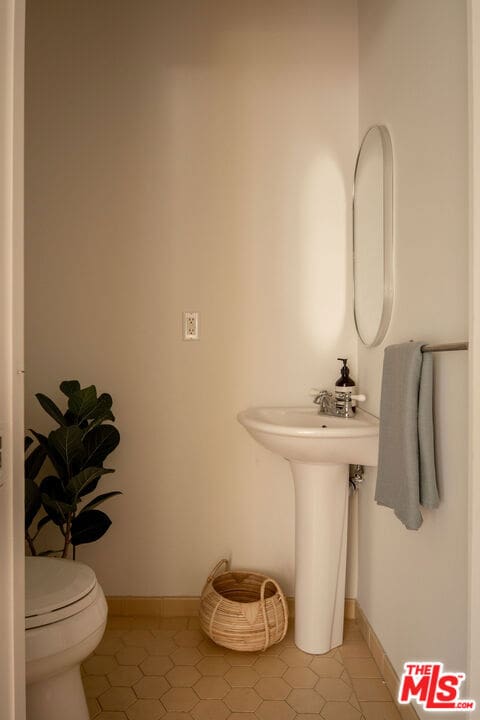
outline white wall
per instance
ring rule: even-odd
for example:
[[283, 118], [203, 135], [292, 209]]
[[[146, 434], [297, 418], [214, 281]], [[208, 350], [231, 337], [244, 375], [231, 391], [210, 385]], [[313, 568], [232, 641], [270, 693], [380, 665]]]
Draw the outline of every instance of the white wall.
[[469, 194], [471, 242], [469, 262], [470, 266], [469, 284], [470, 296], [470, 339], [469, 356], [470, 360], [469, 427], [470, 434], [469, 471], [470, 484], [469, 491], [469, 600], [468, 651], [469, 697], [480, 698], [480, 616], [478, 610], [480, 606], [480, 576], [478, 569], [480, 562], [480, 452], [477, 440], [480, 429], [480, 355], [479, 351], [480, 329], [480, 289], [478, 281], [480, 277], [480, 207], [477, 200], [480, 189], [480, 2], [476, 0], [468, 0], [469, 46], [470, 173], [470, 190]]
[[[394, 150], [395, 190], [396, 296], [392, 324], [383, 345], [375, 349], [359, 348], [359, 386], [368, 396], [369, 409], [378, 415], [384, 345], [411, 339], [433, 342], [466, 341], [468, 330], [468, 252], [467, 67], [466, 6], [457, 0], [424, 0], [414, 3], [404, 0], [362, 0], [359, 6], [360, 106], [360, 135], [373, 123], [385, 123], [391, 131]], [[442, 503], [436, 511], [423, 511], [424, 523], [418, 532], [407, 531], [389, 509], [379, 507], [374, 503], [375, 473], [371, 471], [360, 493], [359, 522], [359, 601], [398, 673], [407, 659], [435, 659], [444, 661], [449, 669], [466, 670], [467, 614], [467, 384], [468, 380], [467, 353], [452, 353], [435, 356], [435, 407], [438, 475]]]
[[23, 88], [25, 9], [23, 0], [0, 0], [0, 439], [0, 638], [0, 713], [3, 720], [22, 720], [25, 714], [24, 589], [23, 494], [23, 375], [17, 371], [23, 368]]
[[[60, 380], [75, 377], [113, 394], [122, 443], [111, 462], [118, 470], [103, 486], [123, 489], [124, 496], [104, 506], [114, 519], [110, 532], [98, 543], [80, 551], [80, 557], [94, 566], [108, 594], [198, 595], [207, 572], [221, 554], [231, 554], [234, 565], [270, 570], [292, 593], [294, 528], [293, 486], [286, 461], [261, 450], [235, 421], [236, 412], [251, 404], [307, 404], [311, 385], [331, 384], [338, 374], [336, 357], [356, 355], [350, 308], [349, 219], [351, 176], [358, 136], [356, 0], [299, 0], [204, 1], [32, 0], [27, 11], [26, 260], [27, 421], [32, 427], [46, 426], [32, 396], [38, 390], [57, 397]], [[181, 311], [198, 310], [201, 314], [201, 342], [181, 342]]]

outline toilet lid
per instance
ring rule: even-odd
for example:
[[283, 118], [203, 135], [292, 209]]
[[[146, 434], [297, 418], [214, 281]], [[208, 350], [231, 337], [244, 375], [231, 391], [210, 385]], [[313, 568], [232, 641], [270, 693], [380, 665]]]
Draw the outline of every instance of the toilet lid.
[[[96, 584], [96, 576], [92, 569], [82, 563], [70, 560], [44, 557], [25, 557], [26, 569], [26, 596], [25, 615], [26, 619], [36, 617], [35, 625], [41, 625], [41, 616], [47, 615], [76, 603], [90, 593]], [[45, 617], [45, 624], [52, 621]], [[72, 607], [72, 613], [77, 611]]]

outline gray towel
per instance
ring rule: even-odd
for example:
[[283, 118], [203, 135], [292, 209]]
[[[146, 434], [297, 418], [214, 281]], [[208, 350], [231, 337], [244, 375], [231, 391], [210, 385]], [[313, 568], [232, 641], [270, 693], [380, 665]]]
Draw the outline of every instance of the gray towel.
[[423, 522], [420, 507], [437, 508], [439, 501], [435, 469], [433, 415], [433, 365], [431, 353], [421, 353], [422, 342], [409, 342], [385, 348], [381, 398], [378, 471], [375, 498], [378, 504], [392, 508], [395, 514], [408, 529], [418, 530]]

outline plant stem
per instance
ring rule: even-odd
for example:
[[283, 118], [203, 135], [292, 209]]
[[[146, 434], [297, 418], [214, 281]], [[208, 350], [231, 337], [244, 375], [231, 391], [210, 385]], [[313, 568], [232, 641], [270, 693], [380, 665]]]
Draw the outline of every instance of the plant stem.
[[65, 539], [63, 551], [62, 556], [62, 558], [67, 558], [68, 554], [68, 550], [70, 542], [70, 534], [72, 518], [72, 514], [69, 514], [67, 518], [66, 527], [64, 535]]
[[36, 556], [37, 554], [34, 544], [32, 539], [27, 531], [25, 535], [25, 538], [29, 547], [32, 556]]

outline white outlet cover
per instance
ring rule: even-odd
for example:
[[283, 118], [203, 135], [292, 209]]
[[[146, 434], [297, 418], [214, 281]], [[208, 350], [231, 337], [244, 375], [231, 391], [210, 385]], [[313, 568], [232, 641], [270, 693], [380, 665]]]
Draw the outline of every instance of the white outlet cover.
[[183, 339], [187, 341], [199, 340], [199, 313], [196, 311], [184, 311], [183, 314]]

